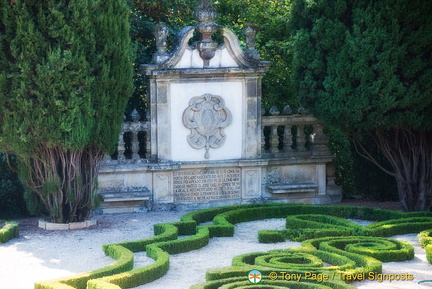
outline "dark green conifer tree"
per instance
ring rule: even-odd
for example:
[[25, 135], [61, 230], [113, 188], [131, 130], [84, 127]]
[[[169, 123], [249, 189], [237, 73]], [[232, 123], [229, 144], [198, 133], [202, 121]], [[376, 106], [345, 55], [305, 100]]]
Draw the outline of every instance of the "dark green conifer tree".
[[132, 92], [132, 53], [128, 23], [129, 10], [124, 0], [72, 0], [0, 0], [0, 150], [7, 153], [14, 153], [20, 162], [20, 174], [23, 184], [40, 198], [49, 213], [50, 220], [54, 222], [64, 222], [81, 221], [88, 217], [94, 204], [94, 195], [98, 165], [106, 153], [112, 153], [117, 140], [126, 103]]
[[381, 167], [396, 178], [400, 200], [405, 210], [432, 210], [432, 30], [432, 2], [417, 0], [336, 0], [332, 1], [318, 0], [296, 0], [293, 6], [291, 22], [294, 36], [293, 85], [300, 96], [317, 117], [342, 129], [357, 145], [360, 153], [377, 164], [372, 155], [361, 147], [361, 137], [366, 135], [375, 142], [391, 165], [391, 169]]

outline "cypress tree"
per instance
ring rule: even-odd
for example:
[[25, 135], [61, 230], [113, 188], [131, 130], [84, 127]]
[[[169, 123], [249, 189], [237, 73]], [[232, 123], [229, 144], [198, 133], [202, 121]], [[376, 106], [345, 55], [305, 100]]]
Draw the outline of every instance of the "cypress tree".
[[132, 91], [132, 51], [129, 33], [128, 8], [124, 0], [72, 0], [0, 0], [0, 150], [7, 153], [14, 153], [20, 162], [20, 177], [24, 185], [36, 195], [48, 210], [50, 220], [54, 222], [82, 221], [88, 217], [94, 204], [94, 195], [98, 166], [105, 153], [111, 153], [117, 141], [125, 105]]
[[404, 210], [432, 210], [432, 22], [429, 17], [432, 13], [432, 2], [417, 0], [337, 0], [333, 1], [315, 0], [296, 0], [293, 6], [291, 22], [294, 40], [293, 46], [294, 52], [292, 83], [303, 100], [316, 116], [340, 128], [353, 140], [361, 154], [378, 165], [380, 165], [362, 145], [362, 136], [367, 136], [375, 142], [391, 165], [391, 169], [380, 167], [396, 178], [400, 200]]

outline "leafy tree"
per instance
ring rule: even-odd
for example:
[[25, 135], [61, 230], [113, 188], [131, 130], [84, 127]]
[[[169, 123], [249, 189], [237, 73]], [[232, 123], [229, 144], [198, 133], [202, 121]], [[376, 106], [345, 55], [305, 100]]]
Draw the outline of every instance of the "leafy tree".
[[23, 189], [19, 180], [17, 174], [9, 169], [8, 163], [14, 163], [14, 159], [13, 156], [8, 156], [0, 152], [0, 219], [7, 219], [16, 218], [21, 216], [26, 215], [25, 203], [23, 197]]
[[[432, 90], [432, 23], [429, 18], [432, 13], [432, 4], [424, 1], [390, 0], [377, 1], [369, 0], [337, 0], [333, 1], [315, 0], [296, 0], [293, 5], [291, 20], [294, 46], [292, 83], [301, 98], [317, 117], [342, 129], [353, 141], [360, 153], [396, 178], [400, 202], [405, 210], [430, 210], [432, 206]], [[368, 138], [372, 140], [385, 156], [391, 167], [386, 167], [378, 163], [362, 144], [363, 140]]]
[[172, 43], [177, 32], [185, 26], [192, 25], [195, 21], [193, 17], [193, 12], [197, 4], [193, 1], [185, 0], [129, 0], [128, 2], [132, 11], [130, 19], [131, 25], [131, 36], [136, 45], [136, 57], [134, 67], [134, 82], [135, 90], [127, 105], [125, 115], [129, 117], [133, 109], [137, 109], [141, 116], [145, 117], [146, 107], [145, 99], [146, 91], [146, 87], [145, 76], [141, 73], [140, 64], [147, 64], [152, 63], [152, 56], [156, 50], [153, 30], [156, 24], [163, 22], [169, 27], [170, 32], [169, 41]]
[[15, 154], [20, 163], [20, 177], [26, 188], [36, 194], [49, 212], [49, 219], [54, 222], [64, 222], [81, 221], [88, 217], [95, 202], [94, 193], [98, 165], [106, 152], [112, 152], [117, 141], [125, 105], [132, 91], [132, 52], [129, 33], [129, 10], [124, 0], [101, 1], [70, 0], [0, 0], [0, 147], [3, 152]]
[[272, 62], [270, 69], [265, 75], [263, 79], [263, 107], [268, 111], [270, 107], [276, 105], [281, 109], [288, 104], [294, 108], [298, 108], [299, 104], [297, 95], [293, 92], [290, 82], [292, 55], [290, 38], [289, 23], [292, 0], [220, 0], [214, 2], [219, 15], [218, 23], [227, 26], [234, 30], [241, 40], [242, 30], [244, 24], [251, 23], [256, 24], [260, 30], [257, 36], [257, 49], [260, 51], [261, 59]]

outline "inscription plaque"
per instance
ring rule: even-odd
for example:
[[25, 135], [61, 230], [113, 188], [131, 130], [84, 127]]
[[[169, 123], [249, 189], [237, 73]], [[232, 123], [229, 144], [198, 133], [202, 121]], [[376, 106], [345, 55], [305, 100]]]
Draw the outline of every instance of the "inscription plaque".
[[240, 190], [241, 186], [240, 177], [240, 169], [218, 169], [187, 170], [179, 171], [173, 173], [173, 186], [174, 202], [189, 202], [234, 199], [240, 198]]

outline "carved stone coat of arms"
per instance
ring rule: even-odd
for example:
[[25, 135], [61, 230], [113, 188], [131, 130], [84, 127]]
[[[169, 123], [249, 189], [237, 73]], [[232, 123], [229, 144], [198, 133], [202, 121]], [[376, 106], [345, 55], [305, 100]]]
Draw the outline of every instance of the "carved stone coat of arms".
[[183, 123], [185, 127], [190, 129], [191, 133], [187, 137], [188, 142], [194, 149], [205, 149], [205, 153], [204, 158], [209, 159], [210, 157], [209, 148], [215, 149], [220, 148], [224, 144], [226, 137], [224, 133], [224, 128], [228, 127], [231, 124], [232, 118], [231, 112], [225, 106], [223, 97], [209, 94], [205, 94], [201, 96], [194, 97], [190, 100], [188, 109], [187, 107], [183, 114]]

